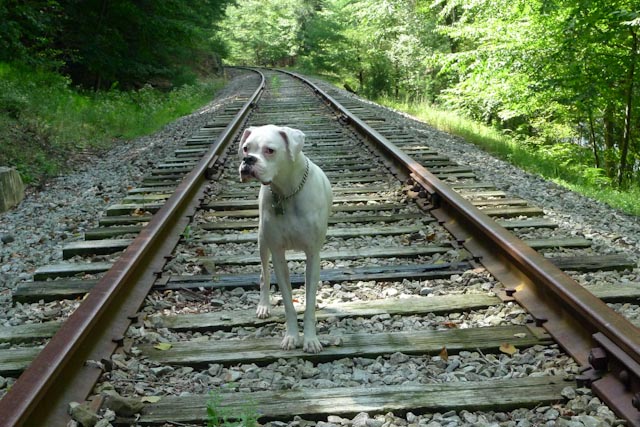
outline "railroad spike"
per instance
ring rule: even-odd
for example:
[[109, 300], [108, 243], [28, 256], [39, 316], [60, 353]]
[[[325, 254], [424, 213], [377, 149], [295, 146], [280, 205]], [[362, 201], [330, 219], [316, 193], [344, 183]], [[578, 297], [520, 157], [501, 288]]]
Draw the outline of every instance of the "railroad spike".
[[628, 370], [624, 369], [619, 372], [618, 377], [620, 380], [624, 385], [626, 389], [629, 389], [631, 384], [631, 377]]
[[635, 393], [635, 395], [633, 397], [631, 402], [633, 407], [640, 411], [640, 393]]
[[542, 327], [548, 320], [547, 318], [539, 317], [535, 317], [534, 319], [537, 327]]
[[599, 347], [595, 347], [589, 352], [588, 360], [591, 365], [595, 370], [599, 371], [603, 371], [607, 369], [608, 365], [608, 357], [606, 352], [603, 348]]
[[113, 363], [111, 359], [107, 358], [102, 358], [100, 361], [100, 362], [103, 366], [105, 372], [109, 372], [113, 370]]

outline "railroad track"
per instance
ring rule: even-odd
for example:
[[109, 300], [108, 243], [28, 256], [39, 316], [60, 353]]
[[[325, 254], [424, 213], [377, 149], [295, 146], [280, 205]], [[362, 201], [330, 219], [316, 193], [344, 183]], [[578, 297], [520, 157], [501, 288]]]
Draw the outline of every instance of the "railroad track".
[[[552, 407], [558, 418], [570, 418], [573, 409], [563, 406], [576, 387], [588, 386], [630, 425], [640, 425], [640, 340], [637, 329], [600, 300], [638, 299], [638, 291], [631, 287], [595, 287], [587, 291], [559, 268], [572, 273], [632, 269], [636, 263], [623, 255], [584, 255], [589, 240], [561, 235], [538, 207], [512, 197], [477, 179], [471, 167], [456, 164], [361, 103], [337, 93], [309, 87], [293, 75], [264, 70], [264, 91], [252, 89], [201, 129], [172, 158], [156, 166], [145, 181], [123, 201], [109, 208], [97, 227], [63, 249], [66, 263], [44, 266], [13, 293], [16, 301], [86, 298], [69, 320], [6, 328], [0, 338], [15, 345], [0, 352], [0, 375], [22, 375], [0, 402], [0, 425], [67, 425], [69, 402], [84, 402], [93, 410], [110, 406], [114, 393], [146, 402], [139, 408], [116, 411], [119, 424], [205, 424], [208, 403], [236, 415], [252, 409], [264, 420], [324, 420], [364, 425], [383, 425], [373, 415], [383, 414], [388, 424], [423, 421], [476, 423], [489, 415], [514, 420], [513, 408]], [[334, 188], [334, 207], [322, 260], [321, 284], [318, 294], [318, 329], [325, 349], [319, 354], [279, 350], [284, 318], [276, 293], [274, 315], [268, 319], [255, 318], [259, 269], [256, 241], [258, 186], [238, 183], [237, 136], [243, 125], [283, 124], [303, 130], [307, 136], [304, 152], [326, 172]], [[293, 252], [289, 257], [294, 287], [303, 283], [304, 258]], [[294, 289], [295, 306], [304, 306], [304, 292]], [[336, 113], [336, 102], [349, 110]]]

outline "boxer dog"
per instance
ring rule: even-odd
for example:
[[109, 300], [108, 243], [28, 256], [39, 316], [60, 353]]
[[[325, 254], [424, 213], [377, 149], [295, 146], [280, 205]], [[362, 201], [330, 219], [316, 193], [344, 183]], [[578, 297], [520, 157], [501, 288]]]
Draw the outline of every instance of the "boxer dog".
[[276, 278], [283, 298], [286, 320], [286, 332], [281, 344], [282, 349], [291, 350], [300, 344], [297, 315], [293, 305], [291, 286], [285, 251], [292, 249], [304, 251], [306, 256], [305, 288], [306, 298], [303, 332], [303, 351], [316, 354], [323, 349], [317, 337], [315, 312], [316, 296], [320, 275], [320, 250], [324, 243], [333, 196], [329, 181], [324, 172], [301, 152], [306, 135], [300, 130], [272, 125], [257, 127], [250, 127], [245, 130], [239, 142], [239, 155], [242, 160], [239, 168], [240, 180], [244, 182], [254, 179], [262, 183], [259, 195], [259, 221], [258, 244], [261, 259], [260, 300], [256, 311], [258, 319], [270, 316], [270, 279], [269, 260], [271, 255]]

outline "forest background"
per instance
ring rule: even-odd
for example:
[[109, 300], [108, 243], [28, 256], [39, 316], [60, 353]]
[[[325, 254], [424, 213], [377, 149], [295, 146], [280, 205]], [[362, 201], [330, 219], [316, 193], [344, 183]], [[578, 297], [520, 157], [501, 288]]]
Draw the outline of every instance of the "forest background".
[[[640, 214], [640, 84], [639, 55], [640, 3], [630, 0], [258, 0], [182, 2], [177, 0], [157, 2], [151, 0], [23, 1], [0, 1], [0, 125], [22, 123], [27, 102], [17, 77], [47, 70], [64, 79], [57, 86], [65, 86], [89, 100], [107, 96], [134, 100], [141, 110], [150, 110], [138, 98], [154, 98], [153, 105], [163, 105], [177, 93], [181, 99], [202, 96], [214, 86], [201, 86], [206, 71], [218, 68], [220, 57], [228, 64], [291, 67], [323, 76], [364, 96], [411, 112], [484, 144], [526, 167], [632, 213]], [[41, 135], [43, 124], [32, 123], [20, 136]], [[0, 130], [0, 162], [9, 142]], [[152, 93], [165, 93], [158, 101]], [[57, 139], [47, 134], [45, 142]]]

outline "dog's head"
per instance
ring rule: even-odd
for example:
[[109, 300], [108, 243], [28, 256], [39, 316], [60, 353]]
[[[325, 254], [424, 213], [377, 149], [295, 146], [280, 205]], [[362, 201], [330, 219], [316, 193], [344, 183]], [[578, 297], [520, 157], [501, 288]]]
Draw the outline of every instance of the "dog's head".
[[255, 179], [266, 185], [270, 184], [279, 171], [290, 167], [300, 154], [304, 143], [305, 137], [304, 133], [300, 130], [272, 125], [267, 125], [258, 127], [250, 127], [245, 130], [240, 140], [238, 154], [242, 160], [239, 169], [241, 183], [251, 179]]

